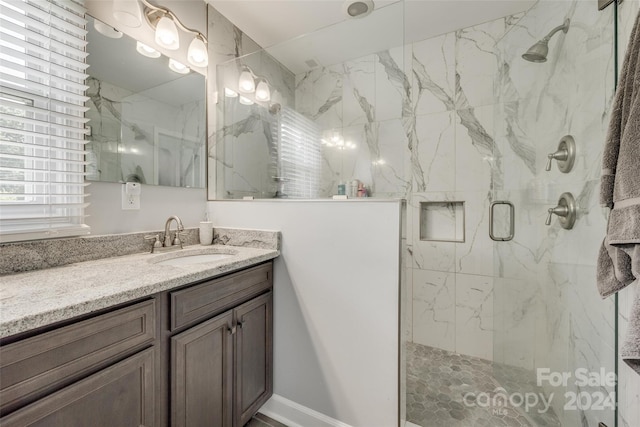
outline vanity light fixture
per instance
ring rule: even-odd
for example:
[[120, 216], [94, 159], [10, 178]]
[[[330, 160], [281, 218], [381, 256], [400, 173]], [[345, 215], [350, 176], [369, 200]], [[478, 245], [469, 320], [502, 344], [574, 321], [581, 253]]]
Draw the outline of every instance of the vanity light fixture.
[[[155, 42], [159, 45], [170, 50], [175, 50], [179, 48], [180, 44], [180, 36], [178, 32], [178, 28], [187, 33], [193, 34], [195, 38], [190, 42], [187, 54], [187, 58], [190, 64], [197, 67], [205, 67], [208, 65], [207, 40], [205, 36], [200, 32], [185, 26], [172, 11], [167, 8], [154, 5], [146, 0], [140, 0], [143, 5], [143, 14], [149, 26], [155, 30]], [[137, 0], [114, 0], [113, 9], [114, 16], [117, 20], [125, 25], [132, 27], [136, 27], [140, 26], [140, 19], [135, 19], [135, 10], [140, 16], [140, 6]]]
[[156, 25], [155, 42], [159, 45], [170, 50], [177, 50], [179, 47], [179, 35], [174, 21], [167, 15], [160, 17]]
[[240, 104], [245, 105], [253, 105], [254, 103], [252, 100], [246, 97], [242, 96], [240, 96], [239, 99]]
[[137, 0], [113, 0], [112, 13], [116, 20], [129, 27], [135, 28], [140, 27], [142, 20], [141, 10]]
[[138, 41], [137, 40], [136, 47], [137, 52], [144, 56], [151, 58], [157, 58], [161, 56], [160, 52]]
[[169, 59], [169, 67], [171, 70], [180, 74], [188, 74], [190, 71], [189, 67], [173, 59]]

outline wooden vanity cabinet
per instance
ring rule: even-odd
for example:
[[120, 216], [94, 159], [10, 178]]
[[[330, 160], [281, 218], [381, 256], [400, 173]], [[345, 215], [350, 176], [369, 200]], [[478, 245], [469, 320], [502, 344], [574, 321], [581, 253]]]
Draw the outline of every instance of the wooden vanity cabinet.
[[268, 262], [248, 269], [152, 296], [144, 301], [65, 323], [62, 327], [34, 332], [18, 339], [3, 339], [0, 348], [0, 426], [85, 427], [166, 427], [243, 427], [272, 394], [272, 263]]
[[171, 388], [171, 427], [195, 427], [204, 426], [227, 427], [243, 427], [272, 394], [272, 267], [270, 263], [246, 270], [238, 274], [178, 291], [170, 296], [172, 317], [170, 327], [187, 323], [186, 318], [199, 319], [207, 317], [205, 307], [210, 307], [209, 315], [215, 316], [172, 336], [170, 340]]

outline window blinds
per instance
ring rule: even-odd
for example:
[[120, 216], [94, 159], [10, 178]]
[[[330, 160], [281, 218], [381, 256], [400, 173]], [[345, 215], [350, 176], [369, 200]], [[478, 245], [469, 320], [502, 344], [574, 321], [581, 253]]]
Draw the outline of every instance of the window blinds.
[[280, 197], [299, 198], [318, 198], [320, 191], [321, 163], [322, 159], [321, 152], [321, 135], [318, 125], [292, 109], [285, 107], [280, 111], [274, 125], [274, 134], [277, 142], [276, 157], [275, 161], [278, 169], [278, 180], [281, 184]]
[[0, 241], [11, 241], [85, 234], [89, 232], [88, 226], [84, 225], [85, 193], [85, 126], [86, 78], [86, 24], [84, 6], [69, 0], [0, 0]]

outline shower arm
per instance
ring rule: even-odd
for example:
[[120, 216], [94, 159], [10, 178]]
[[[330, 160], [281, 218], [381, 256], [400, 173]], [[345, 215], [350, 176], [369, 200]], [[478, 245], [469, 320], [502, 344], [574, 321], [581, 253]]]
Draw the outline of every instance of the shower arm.
[[566, 19], [562, 25], [556, 27], [549, 32], [541, 41], [542, 42], [549, 42], [550, 40], [556, 32], [562, 31], [566, 34], [568, 32], [570, 21], [569, 19]]

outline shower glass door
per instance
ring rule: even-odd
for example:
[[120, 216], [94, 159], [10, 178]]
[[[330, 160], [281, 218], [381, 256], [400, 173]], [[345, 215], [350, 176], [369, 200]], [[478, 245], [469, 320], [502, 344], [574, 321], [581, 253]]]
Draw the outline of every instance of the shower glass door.
[[[511, 241], [496, 241], [493, 245], [493, 348], [494, 374], [499, 386], [488, 401], [495, 415], [525, 417], [532, 426], [598, 426], [599, 421], [610, 427], [615, 426], [615, 305], [613, 297], [602, 301], [596, 289], [596, 269], [597, 251], [605, 232], [606, 216], [598, 201], [601, 156], [614, 89], [614, 6], [598, 12], [595, 2], [577, 1], [541, 1], [527, 12], [495, 46], [499, 68], [494, 87], [499, 100], [494, 109], [494, 151], [491, 160], [493, 201], [509, 200], [515, 207], [514, 223], [515, 235]], [[577, 217], [572, 229], [562, 228], [558, 216], [553, 216], [549, 225], [545, 225], [549, 208], [555, 207], [562, 193], [572, 193], [577, 205]], [[576, 160], [570, 171], [563, 173], [555, 160], [547, 172], [547, 155], [556, 151], [560, 140], [569, 134], [576, 143]], [[521, 57], [528, 49], [567, 19], [571, 22], [566, 34], [560, 31], [551, 38], [546, 62], [530, 62]], [[499, 237], [509, 235], [509, 216], [505, 205], [495, 205], [494, 234]]]

